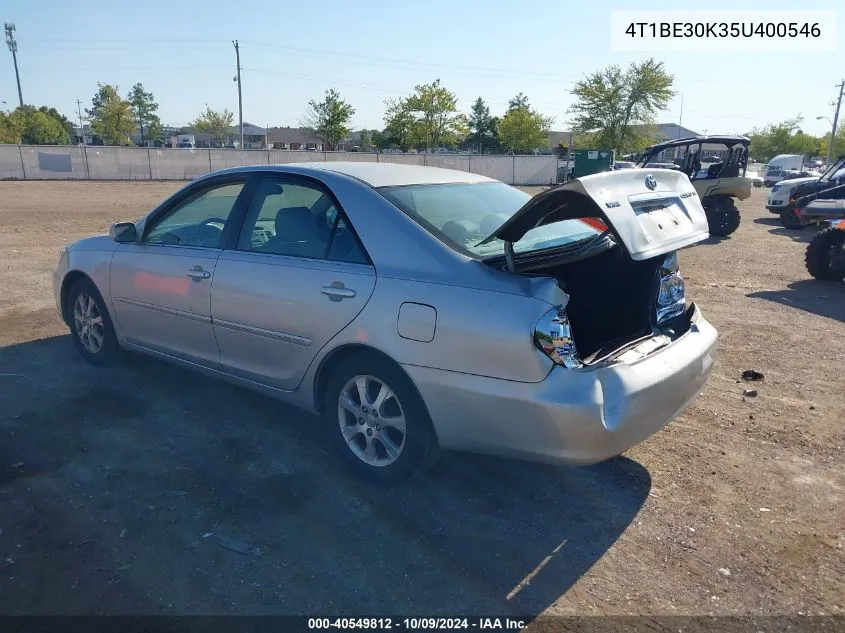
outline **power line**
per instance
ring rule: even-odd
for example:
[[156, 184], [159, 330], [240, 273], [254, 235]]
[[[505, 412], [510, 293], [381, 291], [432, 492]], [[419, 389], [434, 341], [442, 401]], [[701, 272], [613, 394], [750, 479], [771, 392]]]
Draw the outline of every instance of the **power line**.
[[14, 23], [5, 23], [4, 26], [6, 38], [6, 42], [11, 53], [12, 53], [16, 79], [20, 105], [22, 107], [24, 106], [22, 95], [21, 85], [16, 55], [18, 49], [16, 40], [14, 35], [16, 28]]

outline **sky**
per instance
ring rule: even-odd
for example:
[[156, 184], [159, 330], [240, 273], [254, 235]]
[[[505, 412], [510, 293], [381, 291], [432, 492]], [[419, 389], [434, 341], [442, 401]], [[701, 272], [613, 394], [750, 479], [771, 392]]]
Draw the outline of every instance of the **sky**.
[[[554, 119], [553, 130], [568, 130], [572, 83], [611, 64], [626, 65], [652, 56], [665, 63], [679, 93], [657, 120], [678, 123], [700, 133], [743, 134], [756, 127], [803, 115], [805, 132], [819, 135], [828, 131], [831, 124], [817, 116], [832, 118], [836, 84], [845, 77], [845, 4], [837, 15], [837, 53], [777, 52], [620, 53], [610, 51], [610, 13], [612, 9], [678, 9], [678, 1], [570, 0], [518, 2], [497, 0], [319, 0], [245, 0], [240, 3], [221, 0], [145, 0], [144, 4], [90, 0], [45, 3], [30, 0], [5, 0], [0, 7], [0, 21], [15, 23], [23, 98], [27, 104], [52, 106], [77, 122], [77, 98], [88, 108], [98, 82], [116, 84], [123, 95], [138, 81], [155, 94], [163, 124], [186, 126], [207, 106], [238, 112], [235, 52], [231, 40], [240, 41], [244, 121], [259, 125], [301, 125], [309, 99], [319, 100], [332, 87], [356, 108], [351, 128], [383, 128], [384, 100], [409, 94], [415, 85], [438, 79], [458, 97], [458, 108], [466, 113], [479, 95], [488, 102], [494, 115], [503, 113], [510, 98], [521, 91], [533, 107]], [[711, 2], [707, 9], [836, 9], [839, 0]], [[11, 52], [0, 42], [0, 103], [0, 109], [13, 109], [18, 102]]]

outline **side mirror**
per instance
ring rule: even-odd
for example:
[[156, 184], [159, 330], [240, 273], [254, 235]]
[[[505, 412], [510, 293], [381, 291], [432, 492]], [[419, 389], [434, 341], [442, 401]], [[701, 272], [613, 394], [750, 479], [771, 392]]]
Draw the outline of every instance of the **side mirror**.
[[137, 231], [134, 223], [130, 222], [119, 222], [111, 226], [110, 233], [111, 238], [116, 242], [121, 243], [132, 243], [137, 241]]

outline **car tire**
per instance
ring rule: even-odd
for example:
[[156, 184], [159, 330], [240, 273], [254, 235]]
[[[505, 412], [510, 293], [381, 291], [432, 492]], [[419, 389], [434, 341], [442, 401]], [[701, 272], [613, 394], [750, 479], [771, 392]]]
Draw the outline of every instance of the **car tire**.
[[[816, 279], [828, 281], [842, 281], [845, 277], [845, 230], [838, 229], [830, 227], [823, 230], [813, 237], [805, 250], [805, 264], [810, 275]], [[831, 255], [838, 249], [842, 251], [836, 259], [832, 259]]]
[[741, 219], [740, 214], [732, 199], [726, 198], [718, 198], [708, 204], [705, 209], [708, 221], [709, 234], [717, 236], [724, 237], [729, 235], [736, 231], [740, 224]]
[[[423, 473], [435, 462], [439, 452], [437, 439], [424, 402], [411, 381], [397, 365], [375, 354], [359, 353], [341, 360], [327, 380], [322, 407], [322, 414], [336, 449], [348, 465], [359, 475], [371, 481], [385, 485], [397, 484]], [[389, 390], [382, 394], [383, 387]]]
[[780, 211], [780, 221], [783, 227], [790, 229], [801, 229], [806, 226], [800, 217], [796, 216], [792, 209]]
[[85, 360], [95, 365], [102, 366], [111, 364], [118, 358], [119, 346], [110, 315], [101, 295], [95, 285], [90, 279], [84, 278], [74, 283], [67, 296], [66, 311], [73, 341], [78, 351]]

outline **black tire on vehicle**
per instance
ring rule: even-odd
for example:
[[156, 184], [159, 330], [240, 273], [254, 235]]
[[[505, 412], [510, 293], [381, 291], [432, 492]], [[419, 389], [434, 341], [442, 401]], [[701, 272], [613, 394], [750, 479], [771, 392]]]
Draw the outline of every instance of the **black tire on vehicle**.
[[89, 278], [84, 278], [74, 283], [67, 296], [66, 311], [74, 344], [84, 359], [94, 365], [103, 366], [111, 364], [117, 359], [119, 348], [117, 339], [107, 307], [94, 283]]
[[717, 198], [708, 202], [705, 208], [708, 221], [708, 226], [710, 234], [722, 237], [727, 236], [736, 231], [739, 226], [741, 218], [740, 213], [735, 205], [733, 200], [729, 198]]
[[[396, 484], [425, 472], [435, 462], [439, 452], [437, 439], [424, 402], [411, 381], [397, 365], [374, 354], [360, 353], [341, 360], [328, 378], [322, 404], [322, 413], [335, 447], [347, 464], [359, 475], [380, 484]], [[398, 419], [404, 420], [404, 424], [399, 424]], [[385, 386], [389, 392], [381, 391]]]
[[830, 281], [842, 281], [845, 277], [845, 230], [829, 227], [816, 234], [807, 246], [805, 253], [805, 264], [810, 275], [816, 279]]
[[806, 226], [800, 217], [795, 215], [792, 209], [786, 209], [780, 212], [780, 221], [783, 227], [790, 229], [801, 229]]

